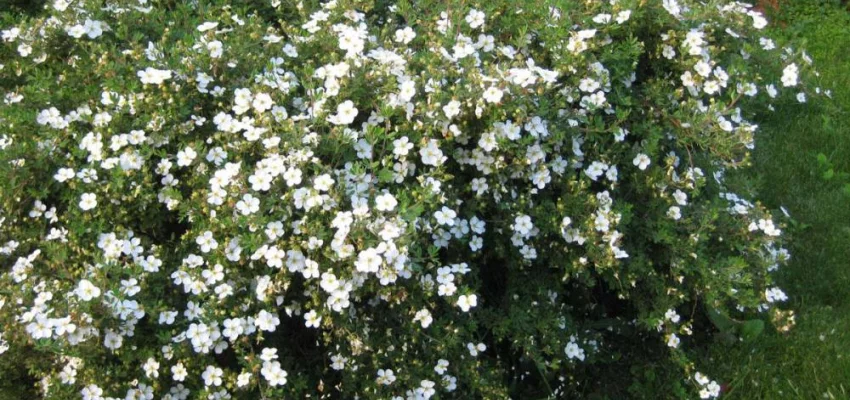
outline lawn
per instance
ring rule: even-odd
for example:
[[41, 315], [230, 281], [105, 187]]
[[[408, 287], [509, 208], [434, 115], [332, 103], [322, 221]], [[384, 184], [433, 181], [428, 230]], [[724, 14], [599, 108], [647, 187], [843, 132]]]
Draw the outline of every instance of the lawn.
[[[758, 198], [771, 208], [784, 206], [799, 226], [790, 229], [792, 262], [779, 272], [779, 282], [791, 298], [788, 306], [797, 312], [797, 325], [789, 334], [767, 333], [754, 344], [715, 344], [710, 351], [709, 363], [716, 368], [715, 375], [729, 377], [727, 399], [774, 399], [778, 398], [807, 399], [850, 399], [850, 193], [844, 193], [849, 178], [840, 175], [850, 173], [850, 11], [838, 2], [806, 0], [781, 3], [779, 11], [773, 12], [774, 32], [778, 37], [791, 38], [803, 44], [813, 58], [821, 75], [821, 86], [833, 90], [833, 101], [813, 102], [806, 108], [795, 104], [778, 104], [774, 114], [764, 118], [755, 153], [753, 173], [757, 180]], [[826, 164], [831, 164], [834, 177], [824, 178], [830, 169]], [[825, 155], [827, 163], [818, 162], [818, 153]]]

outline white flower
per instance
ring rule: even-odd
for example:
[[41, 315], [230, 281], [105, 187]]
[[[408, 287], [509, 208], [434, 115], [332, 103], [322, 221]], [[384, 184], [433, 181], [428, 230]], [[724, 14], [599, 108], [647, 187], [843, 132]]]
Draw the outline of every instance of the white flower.
[[777, 287], [773, 287], [765, 290], [765, 297], [768, 302], [771, 303], [779, 301], [780, 302], [788, 300], [787, 296], [781, 289]]
[[140, 79], [143, 84], [159, 84], [163, 83], [166, 79], [170, 79], [172, 76], [172, 71], [168, 70], [161, 70], [149, 67], [144, 70], [137, 72], [137, 75]]
[[70, 36], [77, 39], [81, 38], [86, 32], [84, 26], [80, 24], [76, 24], [76, 25], [66, 27], [65, 32]]
[[182, 362], [178, 362], [177, 364], [171, 367], [172, 377], [175, 381], [181, 382], [184, 381], [188, 374], [188, 372]]
[[515, 218], [514, 225], [513, 223], [512, 228], [515, 232], [524, 237], [528, 237], [534, 227], [530, 217], [526, 215], [521, 214]]
[[242, 199], [237, 202], [236, 207], [239, 212], [243, 215], [249, 215], [255, 213], [259, 210], [260, 200], [250, 194], [245, 194]]
[[275, 105], [270, 95], [266, 93], [257, 93], [254, 97], [252, 104], [253, 107], [257, 113], [261, 113], [266, 111], [270, 109]]
[[222, 384], [223, 370], [220, 368], [212, 366], [207, 366], [202, 375], [204, 382], [205, 386], [219, 386]]
[[608, 169], [608, 165], [597, 161], [593, 161], [588, 167], [585, 171], [585, 174], [593, 180], [595, 181]]
[[781, 81], [784, 87], [792, 87], [798, 85], [798, 74], [799, 70], [796, 64], [792, 63], [783, 70], [783, 74], [781, 78]]
[[477, 306], [477, 295], [473, 294], [469, 295], [459, 295], [456, 305], [464, 312], [468, 312], [470, 308]]
[[104, 400], [103, 396], [103, 390], [95, 384], [90, 384], [82, 389], [81, 392], [82, 400]]
[[347, 100], [337, 105], [337, 114], [328, 118], [328, 121], [336, 125], [347, 125], [352, 123], [357, 115], [358, 115], [358, 111], [354, 104], [351, 100]]
[[424, 399], [426, 400], [431, 398], [436, 392], [434, 388], [435, 382], [428, 380], [422, 380], [420, 383], [420, 387], [416, 388], [415, 391], [416, 396], [413, 398], [420, 399]]
[[79, 281], [79, 282], [77, 287], [74, 292], [81, 300], [85, 301], [89, 301], [100, 296], [101, 292], [99, 288], [95, 286], [89, 280], [83, 279]]
[[677, 206], [671, 206], [668, 210], [666, 214], [668, 217], [674, 220], [679, 220], [681, 217], [681, 209]]
[[443, 206], [441, 210], [436, 211], [434, 214], [435, 219], [436, 219], [438, 224], [451, 226], [455, 224], [455, 219], [457, 215], [455, 211], [447, 207]]
[[406, 27], [395, 32], [395, 41], [405, 44], [409, 44], [416, 36], [416, 34], [410, 27]]
[[207, 253], [212, 250], [217, 248], [219, 243], [215, 240], [211, 231], [206, 231], [201, 235], [196, 238], [196, 242], [200, 247], [200, 248], [203, 253]]
[[143, 369], [145, 372], [146, 377], [151, 378], [158, 378], [159, 374], [158, 370], [160, 365], [153, 357], [149, 357], [143, 366]]
[[646, 168], [650, 165], [651, 161], [649, 157], [646, 154], [640, 153], [633, 160], [633, 165], [638, 167], [641, 170], [646, 170]]
[[187, 147], [177, 153], [177, 165], [182, 167], [190, 165], [194, 160], [197, 156], [197, 154], [191, 147]]
[[442, 108], [445, 115], [449, 120], [460, 113], [460, 109], [461, 103], [455, 100], [451, 100], [449, 103]]
[[672, 309], [668, 309], [665, 314], [665, 318], [675, 324], [679, 322], [680, 321], [680, 317], [676, 311]]
[[204, 23], [198, 26], [197, 29], [200, 32], [204, 32], [209, 30], [214, 29], [218, 26], [218, 22], [204, 22]]
[[447, 368], [450, 364], [449, 360], [441, 359], [439, 360], [438, 360], [437, 364], [434, 369], [438, 374], [438, 375], [442, 375], [446, 373]]
[[383, 260], [380, 254], [373, 248], [369, 248], [362, 251], [358, 254], [358, 258], [355, 263], [356, 270], [365, 273], [377, 273], [383, 261]]
[[255, 324], [260, 330], [272, 332], [276, 330], [276, 326], [280, 325], [280, 319], [275, 315], [270, 313], [265, 310], [261, 310], [258, 314], [254, 321]]
[[483, 99], [491, 103], [497, 103], [501, 100], [503, 96], [503, 92], [499, 89], [492, 86], [484, 91], [483, 95]]
[[322, 318], [323, 317], [319, 316], [315, 310], [311, 310], [304, 315], [305, 323], [306, 327], [311, 328], [318, 328], [320, 325]]
[[87, 211], [92, 209], [96, 207], [97, 203], [96, 196], [94, 193], [84, 193], [81, 197], [79, 204], [79, 206], [83, 211]]
[[417, 311], [413, 319], [414, 322], [419, 322], [422, 328], [427, 328], [433, 321], [432, 315], [431, 315], [430, 311], [426, 309], [421, 310]]
[[118, 334], [111, 330], [107, 330], [104, 336], [104, 346], [111, 350], [116, 350], [122, 346], [123, 342], [123, 337], [119, 334]]
[[379, 369], [377, 372], [378, 377], [375, 382], [380, 385], [391, 385], [396, 379], [393, 370], [389, 369]]
[[251, 373], [247, 372], [243, 372], [238, 375], [237, 380], [237, 386], [240, 387], [244, 387], [248, 385], [250, 383]]
[[376, 204], [376, 209], [380, 211], [391, 211], [395, 208], [398, 203], [394, 196], [389, 193], [384, 193], [378, 196], [377, 196], [375, 200]]
[[486, 15], [482, 12], [476, 9], [471, 9], [465, 18], [465, 21], [469, 24], [472, 29], [476, 29], [484, 25]]
[[679, 344], [680, 344], [680, 340], [677, 335], [674, 333], [668, 337], [667, 343], [668, 347], [674, 348], [678, 348]]
[[768, 23], [766, 19], [763, 17], [761, 13], [757, 12], [751, 12], [750, 15], [752, 17], [753, 21], [753, 27], [760, 30], [766, 27]]
[[438, 166], [447, 160], [438, 146], [438, 142], [434, 139], [430, 139], [425, 147], [421, 148], [419, 152], [420, 154], [422, 163], [426, 165]]
[[221, 41], [215, 40], [215, 41], [208, 42], [206, 46], [211, 58], [220, 58], [223, 53], [223, 45]]
[[280, 363], [277, 361], [265, 361], [262, 366], [261, 373], [264, 378], [268, 381], [270, 386], [281, 386], [287, 384], [287, 379], [288, 373], [280, 367]]
[[583, 349], [578, 346], [575, 342], [572, 341], [566, 345], [565, 349], [565, 353], [568, 358], [571, 359], [575, 358], [583, 361], [585, 358], [585, 353]]
[[315, 189], [319, 191], [327, 191], [331, 188], [335, 181], [329, 174], [322, 174], [315, 178], [313, 182]]

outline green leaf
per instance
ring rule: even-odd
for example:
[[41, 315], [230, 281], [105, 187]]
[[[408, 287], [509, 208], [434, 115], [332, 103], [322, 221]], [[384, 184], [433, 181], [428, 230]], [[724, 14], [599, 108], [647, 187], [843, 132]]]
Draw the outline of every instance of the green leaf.
[[706, 310], [709, 318], [714, 325], [719, 330], [724, 333], [729, 333], [734, 332], [736, 326], [736, 322], [720, 311], [713, 307], [706, 305]]
[[749, 342], [755, 339], [764, 331], [765, 325], [763, 320], [757, 319], [753, 319], [744, 322], [741, 324], [740, 331], [740, 336], [744, 341]]
[[387, 168], [384, 168], [379, 171], [377, 175], [380, 182], [385, 183], [391, 182], [393, 179], [394, 174], [393, 171]]

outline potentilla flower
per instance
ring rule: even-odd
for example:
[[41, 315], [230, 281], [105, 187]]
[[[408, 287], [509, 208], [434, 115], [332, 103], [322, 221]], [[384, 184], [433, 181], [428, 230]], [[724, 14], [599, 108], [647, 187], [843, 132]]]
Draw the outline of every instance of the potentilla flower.
[[81, 199], [78, 205], [83, 211], [87, 211], [93, 209], [97, 206], [97, 196], [93, 193], [84, 193], [81, 197]]
[[520, 215], [515, 218], [512, 228], [515, 232], [524, 237], [528, 237], [534, 227], [529, 216], [525, 215]]
[[638, 167], [641, 170], [646, 170], [646, 168], [650, 165], [651, 161], [649, 157], [646, 154], [640, 153], [633, 160], [633, 165]]
[[220, 58], [223, 53], [223, 45], [221, 41], [215, 40], [207, 43], [206, 48], [209, 53], [211, 58]]
[[394, 37], [394, 41], [404, 44], [408, 44], [416, 37], [416, 33], [410, 27], [406, 27], [402, 29], [396, 30]]
[[499, 89], [492, 86], [485, 90], [483, 94], [483, 98], [487, 101], [491, 103], [496, 103], [500, 102], [503, 96], [503, 92]]
[[236, 209], [243, 215], [249, 215], [255, 213], [259, 210], [260, 204], [260, 200], [250, 194], [245, 194], [236, 204]]
[[455, 211], [449, 208], [444, 206], [441, 210], [436, 211], [434, 214], [435, 219], [436, 219], [438, 224], [442, 225], [453, 226], [455, 222], [457, 215]]
[[166, 80], [172, 78], [172, 71], [168, 70], [161, 70], [149, 67], [144, 70], [138, 71], [137, 75], [140, 79], [143, 84], [162, 84]]
[[111, 330], [106, 330], [104, 337], [104, 346], [108, 349], [113, 350], [117, 350], [122, 346], [123, 342], [123, 337], [119, 334]]
[[322, 318], [314, 309], [304, 314], [305, 323], [306, 327], [311, 328], [319, 328]]
[[430, 139], [425, 147], [421, 148], [419, 153], [420, 153], [422, 163], [426, 165], [439, 166], [443, 164], [447, 159], [447, 158], [440, 149], [436, 140]]
[[383, 261], [383, 259], [376, 249], [372, 248], [368, 248], [358, 253], [358, 258], [355, 262], [355, 267], [357, 271], [368, 273], [377, 273]]
[[396, 379], [396, 378], [392, 369], [380, 369], [377, 371], [377, 375], [376, 384], [383, 385], [387, 386], [392, 384]]
[[252, 375], [248, 372], [243, 372], [238, 375], [237, 380], [237, 387], [244, 387], [250, 384], [250, 380]]
[[435, 382], [428, 380], [423, 380], [420, 382], [420, 386], [416, 390], [417, 398], [429, 399], [436, 393], [435, 386]]
[[286, 385], [288, 373], [280, 367], [280, 362], [276, 361], [267, 361], [263, 363], [261, 371], [262, 376], [267, 380], [270, 386], [281, 386]]
[[340, 354], [336, 354], [331, 357], [331, 368], [335, 370], [343, 370], [348, 359]]
[[456, 116], [460, 113], [460, 109], [461, 103], [455, 100], [451, 100], [442, 108], [446, 118], [451, 119]]
[[177, 159], [177, 165], [183, 167], [190, 165], [194, 160], [197, 156], [197, 153], [191, 147], [187, 147], [182, 150], [178, 152], [176, 157]]
[[352, 123], [358, 114], [358, 111], [354, 104], [351, 100], [347, 100], [337, 105], [337, 114], [329, 117], [328, 121], [336, 125], [347, 125]]
[[665, 315], [665, 319], [666, 319], [675, 324], [679, 322], [680, 321], [680, 317], [676, 312], [675, 310], [671, 309], [670, 309], [666, 311]]
[[468, 295], [462, 295], [458, 297], [457, 304], [460, 309], [465, 312], [468, 312], [470, 308], [477, 306], [477, 295], [473, 294]]
[[593, 180], [595, 181], [608, 169], [608, 165], [597, 161], [593, 161], [588, 167], [585, 171], [585, 174]]
[[319, 191], [327, 191], [331, 188], [335, 181], [329, 174], [323, 174], [315, 177], [313, 183], [315, 189]]
[[781, 81], [784, 87], [792, 87], [798, 85], [798, 74], [799, 70], [797, 65], [794, 63], [787, 65], [782, 74]]
[[433, 321], [432, 315], [429, 310], [425, 309], [417, 311], [413, 319], [414, 322], [419, 322], [422, 328], [427, 328]]
[[392, 194], [388, 193], [384, 193], [377, 196], [375, 200], [376, 206], [377, 211], [390, 211], [394, 210], [398, 202]]
[[572, 341], [565, 346], [565, 352], [566, 356], [570, 359], [576, 359], [584, 361], [585, 357], [585, 351], [581, 348], [573, 341]]
[[254, 323], [258, 329], [265, 331], [274, 332], [276, 328], [280, 323], [280, 319], [276, 315], [269, 312], [265, 310], [261, 310], [258, 314], [254, 321]]
[[668, 217], [674, 220], [678, 220], [682, 217], [681, 210], [678, 206], [671, 206], [668, 210], [666, 214]]
[[196, 242], [200, 247], [200, 248], [203, 253], [207, 253], [212, 250], [217, 249], [218, 245], [217, 241], [215, 240], [211, 231], [206, 231], [196, 238]]
[[208, 387], [211, 386], [220, 386], [223, 382], [223, 370], [220, 368], [212, 366], [207, 366], [202, 375], [204, 381], [204, 385]]
[[158, 378], [159, 374], [158, 370], [160, 365], [153, 357], [149, 357], [143, 366], [143, 371], [144, 369], [145, 375], [149, 378]]
[[788, 299], [787, 295], [778, 287], [774, 287], [765, 290], [765, 299], [770, 303], [787, 301]]
[[182, 362], [178, 362], [177, 364], [171, 367], [172, 377], [175, 381], [182, 382], [188, 376], [188, 372]]
[[197, 26], [197, 30], [200, 32], [205, 32], [214, 29], [218, 26], [218, 22], [205, 22], [200, 25]]
[[266, 93], [257, 93], [254, 97], [252, 104], [254, 110], [258, 113], [262, 113], [273, 108], [274, 103], [270, 95]]
[[674, 333], [673, 333], [669, 335], [667, 342], [668, 347], [674, 348], [678, 348], [679, 344], [680, 344], [680, 340], [676, 334]]
[[484, 25], [486, 15], [482, 12], [476, 9], [471, 9], [465, 18], [465, 21], [469, 24], [472, 29], [476, 29]]

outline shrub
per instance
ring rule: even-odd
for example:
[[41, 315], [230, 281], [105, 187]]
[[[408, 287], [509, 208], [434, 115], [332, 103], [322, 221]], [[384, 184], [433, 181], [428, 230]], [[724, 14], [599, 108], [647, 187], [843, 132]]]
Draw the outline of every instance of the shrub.
[[757, 126], [751, 119], [779, 95], [800, 99], [819, 93], [803, 81], [812, 61], [801, 51], [780, 47], [759, 34], [767, 21], [746, 4], [726, 1], [484, 2], [472, 5], [462, 1], [200, 2], [159, 1], [115, 2], [57, 0], [27, 15], [5, 13], [0, 50], [0, 83], [5, 91], [0, 138], [0, 222], [0, 325], [4, 368], [29, 375], [42, 396], [53, 398], [354, 398], [485, 398], [578, 396], [582, 383], [616, 359], [633, 355], [625, 343], [656, 343], [682, 372], [672, 396], [718, 397], [721, 388], [688, 359], [717, 330], [746, 339], [757, 335], [766, 319], [786, 328], [792, 314], [775, 306], [786, 298], [769, 274], [789, 257], [779, 241], [783, 225], [763, 206], [724, 182], [725, 171], [746, 166]]

